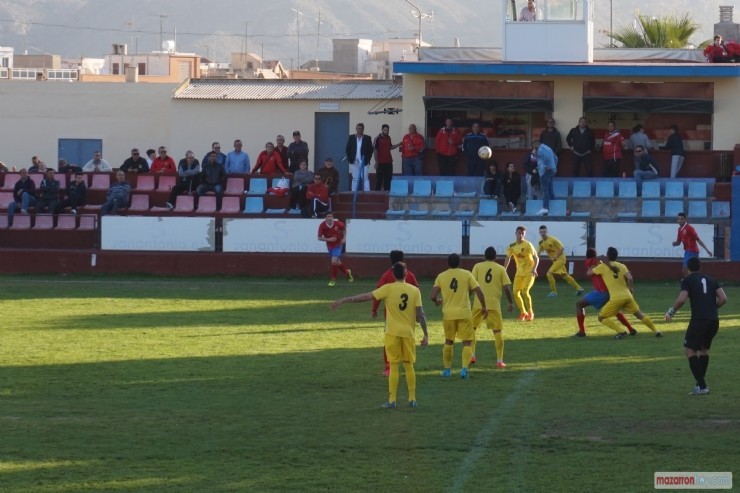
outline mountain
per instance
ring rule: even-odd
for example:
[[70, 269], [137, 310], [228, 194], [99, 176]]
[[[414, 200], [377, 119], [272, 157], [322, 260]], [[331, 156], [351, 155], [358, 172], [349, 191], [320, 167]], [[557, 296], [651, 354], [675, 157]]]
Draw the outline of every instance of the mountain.
[[[331, 38], [414, 38], [419, 26], [408, 0], [380, 0], [348, 3], [344, 0], [215, 0], [208, 2], [192, 0], [6, 0], [0, 0], [0, 45], [14, 47], [18, 54], [54, 53], [67, 57], [98, 57], [111, 52], [111, 43], [128, 43], [130, 52], [148, 52], [161, 49], [161, 39], [177, 39], [177, 51], [198, 53], [218, 61], [227, 61], [230, 52], [243, 50], [247, 39], [248, 49], [270, 59], [280, 58], [287, 67], [300, 55], [301, 63], [317, 58], [331, 59]], [[438, 0], [413, 0], [426, 13], [434, 13], [433, 17], [422, 20], [423, 39], [435, 46], [453, 46], [456, 38], [465, 46], [491, 46], [491, 31], [499, 29], [501, 0], [469, 0], [457, 2]], [[702, 26], [694, 44], [712, 38], [713, 24], [719, 20], [719, 4], [735, 3], [724, 0], [685, 0], [657, 1], [647, 4], [640, 0], [595, 0], [594, 17], [597, 46], [606, 45], [608, 40], [602, 33], [609, 30], [611, 6], [614, 30], [633, 21], [635, 13], [657, 16], [689, 14]], [[547, 0], [551, 5], [570, 4], [572, 0]], [[518, 10], [527, 3], [523, 0], [517, 0]]]

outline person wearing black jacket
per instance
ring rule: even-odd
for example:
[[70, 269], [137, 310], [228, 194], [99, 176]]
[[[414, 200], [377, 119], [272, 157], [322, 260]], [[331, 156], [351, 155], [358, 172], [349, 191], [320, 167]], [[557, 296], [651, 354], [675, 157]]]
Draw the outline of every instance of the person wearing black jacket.
[[350, 169], [352, 176], [352, 191], [357, 191], [359, 187], [360, 174], [363, 176], [363, 187], [364, 191], [370, 191], [370, 186], [367, 168], [371, 161], [374, 151], [372, 140], [370, 136], [364, 134], [364, 124], [359, 122], [356, 126], [356, 134], [349, 135], [346, 147], [346, 154], [347, 160], [350, 165]]
[[593, 177], [593, 170], [592, 153], [595, 148], [595, 137], [593, 132], [587, 124], [585, 117], [580, 117], [577, 126], [571, 129], [566, 138], [566, 142], [572, 151], [573, 157], [573, 176], [576, 177], [580, 176], [580, 169], [582, 163], [584, 166], [586, 176]]
[[25, 168], [20, 170], [20, 178], [15, 184], [13, 192], [13, 201], [9, 202], [7, 211], [8, 217], [8, 226], [13, 226], [13, 219], [16, 209], [20, 205], [22, 214], [27, 214], [29, 207], [36, 205], [36, 191], [35, 182], [29, 178], [29, 172]]
[[47, 169], [44, 177], [39, 186], [40, 193], [36, 205], [36, 212], [47, 212], [52, 213], [56, 211], [59, 202], [60, 182], [55, 179], [55, 169]]
[[66, 197], [58, 207], [58, 212], [61, 212], [68, 207], [70, 208], [73, 214], [77, 214], [77, 208], [85, 205], [86, 201], [86, 194], [87, 188], [85, 182], [85, 176], [81, 171], [75, 172], [75, 180], [68, 184], [65, 193], [66, 193]]
[[537, 163], [537, 157], [530, 152], [527, 152], [523, 160], [522, 165], [525, 172], [525, 187], [523, 191], [526, 199], [537, 199], [540, 195], [540, 187]]
[[140, 156], [139, 150], [135, 148], [131, 152], [131, 157], [127, 158], [123, 163], [119, 169], [125, 172], [138, 173], [145, 173], [149, 172], [149, 165], [146, 159]]
[[676, 178], [681, 168], [684, 161], [684, 149], [682, 139], [680, 135], [678, 126], [674, 124], [670, 128], [670, 134], [666, 141], [665, 145], [660, 147], [661, 150], [670, 150], [672, 155], [671, 164], [671, 171], [670, 178]]

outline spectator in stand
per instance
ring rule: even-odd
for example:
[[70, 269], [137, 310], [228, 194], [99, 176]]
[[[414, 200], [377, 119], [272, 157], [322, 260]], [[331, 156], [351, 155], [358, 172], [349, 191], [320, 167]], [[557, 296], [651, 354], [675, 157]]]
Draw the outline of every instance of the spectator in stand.
[[16, 209], [20, 206], [22, 214], [27, 214], [30, 207], [36, 205], [36, 189], [35, 182], [29, 178], [29, 172], [24, 168], [20, 170], [20, 178], [14, 186], [13, 195], [13, 200], [8, 205], [7, 211], [8, 217], [8, 226], [13, 226], [13, 219]]
[[41, 173], [41, 174], [45, 173], [46, 168], [45, 167], [45, 163], [36, 156], [32, 156], [32, 164], [27, 173], [32, 174]]
[[2, 162], [0, 162], [0, 173], [6, 173], [9, 171], [7, 166]]
[[148, 166], [151, 168], [152, 165], [156, 156], [156, 152], [155, 150], [150, 148], [146, 152], [146, 158]]
[[489, 198], [498, 199], [502, 192], [502, 183], [497, 161], [491, 160], [486, 167], [483, 190], [483, 195]]
[[540, 177], [540, 185], [542, 192], [543, 207], [536, 213], [539, 215], [549, 214], [549, 202], [553, 192], [552, 181], [557, 172], [557, 168], [558, 158], [548, 146], [534, 140], [532, 152], [537, 158], [537, 163], [538, 173]]
[[439, 171], [439, 176], [454, 176], [458, 157], [458, 153], [462, 140], [460, 133], [453, 125], [453, 121], [450, 117], [445, 120], [445, 126], [439, 130], [435, 138], [435, 149], [438, 155]]
[[670, 128], [670, 134], [664, 146], [660, 146], [660, 150], [670, 150], [672, 155], [671, 160], [671, 167], [670, 178], [676, 178], [681, 168], [684, 161], [684, 149], [682, 139], [680, 135], [678, 126], [674, 124]]
[[608, 177], [617, 177], [621, 174], [619, 168], [625, 139], [617, 129], [613, 121], [609, 121], [607, 127], [607, 131], [603, 139], [602, 150], [604, 162], [603, 176]]
[[320, 217], [330, 211], [330, 203], [329, 192], [327, 187], [322, 180], [320, 175], [315, 174], [313, 183], [309, 185], [306, 194], [307, 204], [303, 211], [303, 217]]
[[145, 173], [149, 172], [149, 165], [146, 159], [140, 156], [140, 152], [137, 148], [131, 149], [131, 157], [127, 158], [123, 163], [119, 169], [125, 172], [138, 173]]
[[224, 166], [218, 162], [218, 151], [213, 150], [208, 156], [208, 161], [202, 165], [202, 172], [200, 178], [200, 183], [196, 190], [197, 196], [202, 196], [209, 192], [214, 192], [216, 196], [216, 209], [220, 211], [222, 204], [223, 193], [227, 179], [227, 175]]
[[250, 172], [251, 166], [250, 159], [247, 153], [243, 152], [242, 149], [243, 145], [241, 140], [238, 139], [234, 141], [234, 150], [228, 153], [225, 160], [225, 169], [227, 174], [238, 174], [243, 175]]
[[116, 182], [111, 185], [107, 193], [107, 198], [105, 203], [101, 207], [100, 215], [103, 216], [113, 213], [117, 213], [118, 209], [128, 207], [129, 197], [131, 188], [129, 183], [126, 181], [126, 177], [124, 172], [120, 170], [116, 172]]
[[593, 177], [592, 154], [595, 149], [595, 137], [593, 132], [587, 124], [585, 117], [580, 117], [577, 126], [571, 129], [566, 138], [566, 142], [572, 151], [573, 159], [573, 176], [576, 177], [580, 176], [581, 163], [584, 166], [585, 176]]
[[[279, 153], [281, 158], [281, 162], [282, 162], [284, 166], [289, 164], [289, 159], [288, 146], [285, 145], [285, 137], [282, 135], [277, 135], [276, 140], [275, 151]], [[300, 162], [299, 165], [300, 168]]]
[[654, 179], [658, 177], [658, 166], [656, 160], [646, 152], [642, 145], [638, 145], [634, 151], [634, 163], [635, 167], [634, 172], [634, 176], [638, 185], [644, 180]]
[[277, 174], [279, 169], [285, 176], [288, 172], [281, 161], [279, 153], [275, 152], [273, 142], [267, 142], [265, 146], [265, 150], [260, 153], [257, 160], [254, 168], [251, 172], [251, 174], [255, 174], [259, 171], [263, 174]]
[[360, 180], [362, 176], [363, 188], [364, 191], [370, 191], [369, 174], [368, 167], [371, 161], [374, 151], [371, 137], [364, 134], [364, 124], [359, 122], [356, 126], [356, 133], [349, 135], [345, 149], [347, 161], [350, 165], [350, 171], [352, 175], [352, 181], [351, 190], [355, 191], [359, 190]]
[[196, 191], [200, 181], [200, 177], [202, 170], [199, 161], [195, 159], [193, 151], [189, 150], [186, 153], [186, 157], [181, 160], [178, 165], [178, 176], [176, 184], [171, 189], [166, 207], [173, 211], [177, 195], [185, 193], [191, 195]]
[[314, 181], [314, 175], [313, 171], [307, 169], [307, 164], [306, 160], [302, 160], [299, 165], [299, 169], [294, 174], [290, 190], [290, 208], [292, 209], [305, 210], [307, 200], [306, 195], [308, 188]]
[[543, 16], [542, 11], [536, 7], [536, 0], [527, 0], [527, 6], [522, 8], [518, 20], [526, 22], [533, 21], [542, 20]]
[[205, 154], [201, 163], [206, 164], [209, 160], [210, 152], [217, 152], [217, 161], [221, 166], [225, 166], [227, 155], [221, 152], [221, 146], [219, 142], [213, 142], [211, 151]]
[[46, 170], [45, 176], [42, 180], [39, 186], [39, 197], [36, 203], [36, 212], [41, 213], [46, 212], [51, 213], [55, 212], [59, 203], [60, 195], [60, 182], [55, 179], [55, 170], [51, 168]]
[[75, 173], [74, 181], [68, 184], [65, 193], [66, 197], [58, 207], [58, 212], [63, 212], [66, 208], [70, 208], [72, 214], [77, 214], [77, 209], [85, 205], [86, 201], [86, 194], [87, 188], [85, 182], [85, 176], [80, 170]]
[[537, 199], [541, 197], [540, 179], [537, 167], [537, 155], [528, 151], [524, 157], [522, 165], [525, 172], [525, 178], [524, 193], [526, 199]]
[[644, 130], [644, 125], [638, 124], [632, 129], [632, 133], [628, 141], [628, 148], [633, 149], [637, 149], [638, 146], [642, 146], [644, 154], [648, 154], [648, 150], [652, 145], [649, 139]]
[[102, 158], [102, 154], [101, 151], [95, 151], [92, 159], [85, 164], [82, 168], [84, 172], [109, 172], [114, 171], [112, 167], [106, 160]]
[[730, 51], [723, 41], [722, 35], [715, 35], [713, 39], [713, 44], [709, 45], [704, 49], [703, 53], [708, 63], [729, 63], [734, 61], [734, 52], [730, 54]]
[[488, 137], [480, 131], [480, 124], [476, 122], [472, 124], [471, 132], [464, 137], [462, 143], [462, 150], [466, 157], [467, 165], [467, 176], [482, 176], [486, 171], [485, 161], [478, 156], [479, 149], [484, 146], [488, 146]]
[[327, 188], [330, 196], [334, 196], [338, 191], [339, 182], [340, 176], [338, 170], [334, 166], [333, 159], [330, 157], [325, 159], [324, 166], [315, 172], [320, 176]]
[[393, 159], [391, 151], [401, 146], [401, 144], [392, 145], [392, 140], [389, 134], [389, 125], [383, 124], [381, 128], [381, 132], [375, 139], [373, 143], [375, 162], [376, 176], [375, 191], [389, 191], [393, 175]]
[[67, 159], [61, 158], [58, 163], [58, 172], [65, 174], [72, 172], [82, 171], [81, 167], [75, 164], [68, 164]]
[[307, 164], [309, 161], [309, 148], [307, 143], [301, 140], [301, 133], [297, 130], [293, 132], [293, 142], [288, 147], [288, 155], [289, 161], [288, 168], [291, 173], [295, 172], [299, 167], [301, 160], [306, 160]]
[[408, 132], [403, 138], [400, 150], [402, 157], [402, 174], [405, 176], [421, 176], [423, 173], [423, 157], [425, 149], [425, 144], [424, 139], [421, 135], [417, 133], [417, 128], [415, 124], [410, 124], [408, 128]]
[[508, 162], [506, 171], [503, 175], [502, 180], [505, 200], [511, 212], [517, 212], [517, 206], [521, 193], [521, 178], [519, 174], [516, 170], [514, 162]]
[[558, 157], [562, 149], [562, 139], [560, 133], [555, 126], [555, 122], [553, 118], [548, 118], [546, 121], [546, 128], [541, 132], [539, 140], [542, 143], [549, 146]]
[[169, 156], [166, 147], [160, 146], [158, 150], [158, 156], [153, 162], [150, 168], [150, 173], [175, 173], [177, 170], [176, 165], [173, 158]]

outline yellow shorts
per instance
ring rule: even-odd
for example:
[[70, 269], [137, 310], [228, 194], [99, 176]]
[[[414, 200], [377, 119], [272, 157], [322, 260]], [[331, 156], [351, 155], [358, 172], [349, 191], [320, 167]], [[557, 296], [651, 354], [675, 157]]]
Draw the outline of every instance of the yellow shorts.
[[535, 277], [531, 273], [523, 275], [516, 275], [514, 279], [513, 286], [514, 292], [521, 291], [528, 291], [533, 285], [535, 281]]
[[602, 318], [610, 318], [615, 316], [620, 310], [630, 314], [634, 314], [639, 311], [639, 307], [634, 298], [622, 298], [624, 299], [613, 300], [609, 300], [602, 308], [598, 316]]
[[566, 265], [566, 259], [564, 255], [562, 255], [553, 262], [548, 272], [553, 275], [563, 275], [567, 274]]
[[416, 347], [415, 340], [411, 338], [395, 336], [396, 335], [385, 334], [385, 347], [387, 358], [390, 363], [394, 363], [407, 362], [414, 363], [416, 359]]
[[[503, 326], [502, 315], [500, 311], [489, 310], [488, 315], [485, 321], [488, 329], [492, 330], [502, 330]], [[473, 311], [472, 326], [476, 328], [480, 327], [483, 318], [481, 309], [478, 308]]]
[[463, 341], [470, 341], [474, 339], [474, 332], [471, 319], [459, 319], [455, 320], [444, 320], [443, 324], [445, 336], [446, 339], [454, 341], [456, 337]]

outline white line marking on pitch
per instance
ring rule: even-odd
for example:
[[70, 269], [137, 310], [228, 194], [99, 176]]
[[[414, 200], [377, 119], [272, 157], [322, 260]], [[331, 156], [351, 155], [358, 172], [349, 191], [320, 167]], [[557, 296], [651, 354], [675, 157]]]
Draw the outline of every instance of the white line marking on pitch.
[[520, 396], [523, 389], [531, 384], [537, 370], [532, 369], [527, 371], [520, 377], [512, 391], [506, 396], [497, 409], [494, 410], [489, 420], [480, 431], [476, 437], [470, 450], [463, 460], [451, 484], [446, 491], [453, 493], [462, 492], [467, 481], [472, 475], [475, 465], [480, 459], [486, 450], [495, 430], [498, 428], [503, 418], [509, 413]]

